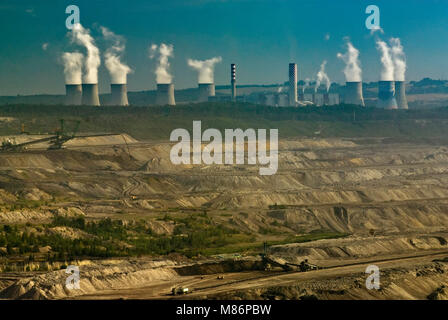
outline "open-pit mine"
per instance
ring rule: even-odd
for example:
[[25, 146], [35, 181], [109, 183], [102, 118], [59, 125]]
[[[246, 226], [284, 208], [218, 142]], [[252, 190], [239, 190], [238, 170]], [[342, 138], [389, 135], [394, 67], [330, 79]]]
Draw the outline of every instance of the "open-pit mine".
[[[0, 299], [346, 299], [448, 299], [448, 147], [442, 143], [402, 142], [384, 138], [280, 138], [278, 146], [278, 173], [270, 176], [259, 176], [257, 165], [172, 165], [169, 154], [174, 143], [166, 141], [147, 141], [124, 134], [73, 138], [60, 149], [48, 151], [48, 142], [32, 144], [25, 150], [0, 152]], [[376, 265], [380, 272], [380, 290], [366, 288], [366, 267]], [[67, 289], [68, 266], [79, 268], [79, 289]], [[21, 142], [39, 137], [18, 135], [14, 141]]]

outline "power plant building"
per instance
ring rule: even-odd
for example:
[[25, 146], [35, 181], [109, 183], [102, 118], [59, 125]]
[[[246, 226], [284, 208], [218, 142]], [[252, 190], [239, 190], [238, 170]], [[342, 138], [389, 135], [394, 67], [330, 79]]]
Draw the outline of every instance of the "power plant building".
[[66, 84], [66, 92], [65, 105], [81, 105], [82, 101], [82, 85], [80, 84]]
[[157, 84], [156, 103], [158, 105], [168, 105], [172, 106], [176, 105], [176, 101], [174, 98], [174, 84], [170, 83], [159, 83]]
[[198, 102], [205, 102], [209, 101], [209, 98], [215, 96], [215, 85], [212, 83], [207, 84], [203, 83], [199, 83], [201, 84], [198, 84]]
[[127, 106], [129, 105], [128, 101], [127, 90], [127, 85], [125, 84], [111, 84], [111, 99], [110, 104], [114, 106]]
[[404, 81], [395, 81], [395, 94], [397, 102], [397, 105], [399, 109], [408, 109], [408, 104], [406, 96], [406, 85]]
[[398, 107], [397, 102], [395, 96], [395, 82], [393, 81], [379, 81], [378, 84], [378, 99], [377, 106], [378, 108], [389, 109], [397, 109]]
[[82, 84], [82, 105], [95, 106], [100, 106], [99, 96], [98, 89], [98, 84]]
[[344, 104], [348, 104], [363, 106], [364, 108], [365, 104], [363, 94], [362, 82], [346, 82], [346, 85], [344, 93]]

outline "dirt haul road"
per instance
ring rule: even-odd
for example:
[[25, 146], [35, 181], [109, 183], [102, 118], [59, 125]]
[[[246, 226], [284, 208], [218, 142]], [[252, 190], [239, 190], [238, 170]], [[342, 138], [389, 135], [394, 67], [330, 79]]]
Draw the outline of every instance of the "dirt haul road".
[[[204, 299], [216, 299], [241, 297], [241, 293], [250, 292], [256, 292], [255, 299], [266, 298], [259, 293], [271, 287], [281, 287], [286, 288], [302, 286], [302, 290], [312, 290], [320, 286], [320, 298], [324, 297], [322, 293], [326, 291], [330, 293], [325, 299], [337, 299], [352, 298], [375, 299], [395, 299], [399, 298], [394, 291], [399, 286], [402, 293], [413, 284], [413, 279], [403, 279], [398, 282], [391, 283], [391, 278], [409, 270], [426, 270], [430, 265], [434, 264], [433, 260], [444, 259], [448, 257], [448, 251], [429, 252], [411, 256], [401, 255], [374, 260], [354, 261], [343, 265], [333, 266], [320, 270], [305, 272], [272, 272], [260, 271], [216, 274], [201, 276], [188, 276], [172, 281], [167, 281], [149, 286], [140, 288], [114, 290], [99, 292], [93, 295], [79, 296], [75, 299]], [[381, 290], [368, 290], [364, 284], [369, 274], [365, 274], [366, 266], [375, 265], [380, 268], [380, 277], [384, 276]], [[407, 293], [400, 298], [425, 299], [440, 286], [431, 282], [432, 279], [417, 278], [414, 273], [414, 282], [417, 286], [426, 281], [423, 290], [411, 295]], [[170, 290], [174, 287], [189, 288], [190, 294], [173, 296]], [[352, 288], [348, 289], [344, 281], [353, 284]], [[443, 279], [448, 281], [448, 276], [444, 274]]]

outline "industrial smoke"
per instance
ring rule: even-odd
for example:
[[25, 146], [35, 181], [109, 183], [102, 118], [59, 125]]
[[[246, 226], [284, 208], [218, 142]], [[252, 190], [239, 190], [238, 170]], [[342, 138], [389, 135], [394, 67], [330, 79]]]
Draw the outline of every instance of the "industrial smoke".
[[159, 84], [168, 84], [172, 83], [172, 76], [169, 72], [170, 63], [168, 58], [173, 56], [173, 45], [168, 45], [163, 43], [159, 46], [153, 43], [150, 48], [150, 58], [152, 59], [157, 58], [157, 66], [155, 71], [156, 77], [156, 82]]
[[315, 86], [315, 92], [317, 92], [317, 91], [320, 86], [322, 82], [324, 82], [326, 86], [326, 91], [328, 92], [330, 88], [331, 84], [331, 82], [328, 76], [325, 71], [325, 67], [327, 63], [326, 59], [320, 66], [320, 70], [317, 74], [317, 78]]
[[382, 70], [381, 71], [381, 81], [392, 81], [394, 80], [394, 76], [395, 70], [390, 47], [383, 41], [378, 39], [377, 42], [377, 48], [379, 51], [381, 55]]
[[303, 87], [302, 88], [302, 93], [305, 93], [305, 91], [310, 85], [311, 78], [310, 80], [310, 78], [306, 78], [304, 81], [305, 83]]
[[345, 54], [337, 53], [337, 57], [344, 61], [346, 65], [344, 69], [345, 79], [346, 77], [346, 82], [358, 82], [362, 81], [362, 70], [360, 66], [359, 55], [359, 50], [354, 47], [350, 41], [347, 41], [347, 51]]
[[132, 71], [129, 66], [128, 66], [121, 61], [123, 53], [125, 49], [124, 38], [117, 35], [105, 27], [101, 27], [102, 34], [105, 39], [112, 42], [112, 45], [106, 51], [104, 55], [105, 59], [105, 65], [109, 72], [111, 77], [111, 84], [127, 84], [127, 74]]
[[405, 81], [405, 75], [407, 67], [406, 64], [406, 60], [404, 52], [403, 47], [399, 38], [391, 38], [389, 41], [391, 46], [391, 50], [394, 67], [394, 80], [397, 81]]
[[98, 83], [98, 69], [101, 63], [99, 49], [95, 45], [94, 39], [91, 36], [88, 30], [78, 23], [73, 28], [71, 34], [71, 38], [72, 42], [76, 43], [85, 47], [87, 52], [87, 56], [85, 60], [85, 66], [84, 83]]
[[201, 61], [202, 60], [198, 60], [188, 59], [188, 64], [191, 68], [195, 69], [198, 73], [198, 83], [203, 84], [209, 84], [214, 83], [214, 70], [215, 64], [219, 63], [223, 60], [222, 59], [221, 57], [215, 57], [210, 59]]
[[64, 67], [65, 83], [68, 84], [82, 84], [82, 67], [84, 55], [78, 52], [66, 52], [62, 54], [62, 59]]

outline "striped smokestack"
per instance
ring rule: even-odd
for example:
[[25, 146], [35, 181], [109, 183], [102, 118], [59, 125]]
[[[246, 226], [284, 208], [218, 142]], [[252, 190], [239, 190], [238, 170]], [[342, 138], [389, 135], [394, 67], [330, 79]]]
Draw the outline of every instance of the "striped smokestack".
[[364, 107], [365, 105], [363, 97], [363, 93], [362, 82], [346, 82], [346, 85], [344, 97], [344, 103], [347, 104], [359, 105]]
[[111, 105], [116, 106], [127, 106], [129, 105], [128, 101], [127, 92], [127, 85], [125, 84], [111, 84]]
[[198, 102], [207, 102], [209, 97], [214, 97], [215, 95], [215, 85], [212, 83], [207, 84], [203, 83], [199, 83], [198, 86]]
[[397, 102], [398, 108], [401, 109], [408, 109], [408, 104], [406, 96], [406, 85], [404, 81], [395, 81], [395, 94]]
[[100, 106], [99, 96], [98, 91], [98, 84], [82, 84], [82, 103], [83, 105], [96, 106]]
[[170, 105], [174, 106], [175, 105], [174, 84], [170, 83], [171, 84], [157, 84], [156, 104], [159, 105]]
[[65, 105], [81, 105], [82, 99], [82, 85], [80, 84], [66, 84], [66, 92]]
[[297, 64], [295, 63], [290, 63], [289, 66], [289, 106], [295, 106], [298, 101], [297, 92], [297, 83], [298, 79]]
[[377, 106], [378, 108], [391, 109], [396, 109], [398, 108], [397, 103], [395, 96], [395, 82], [393, 81], [379, 81], [378, 86], [378, 101]]
[[236, 100], [236, 93], [237, 95], [236, 88], [236, 64], [231, 64], [231, 91], [232, 89], [231, 97], [233, 102], [237, 101]]

